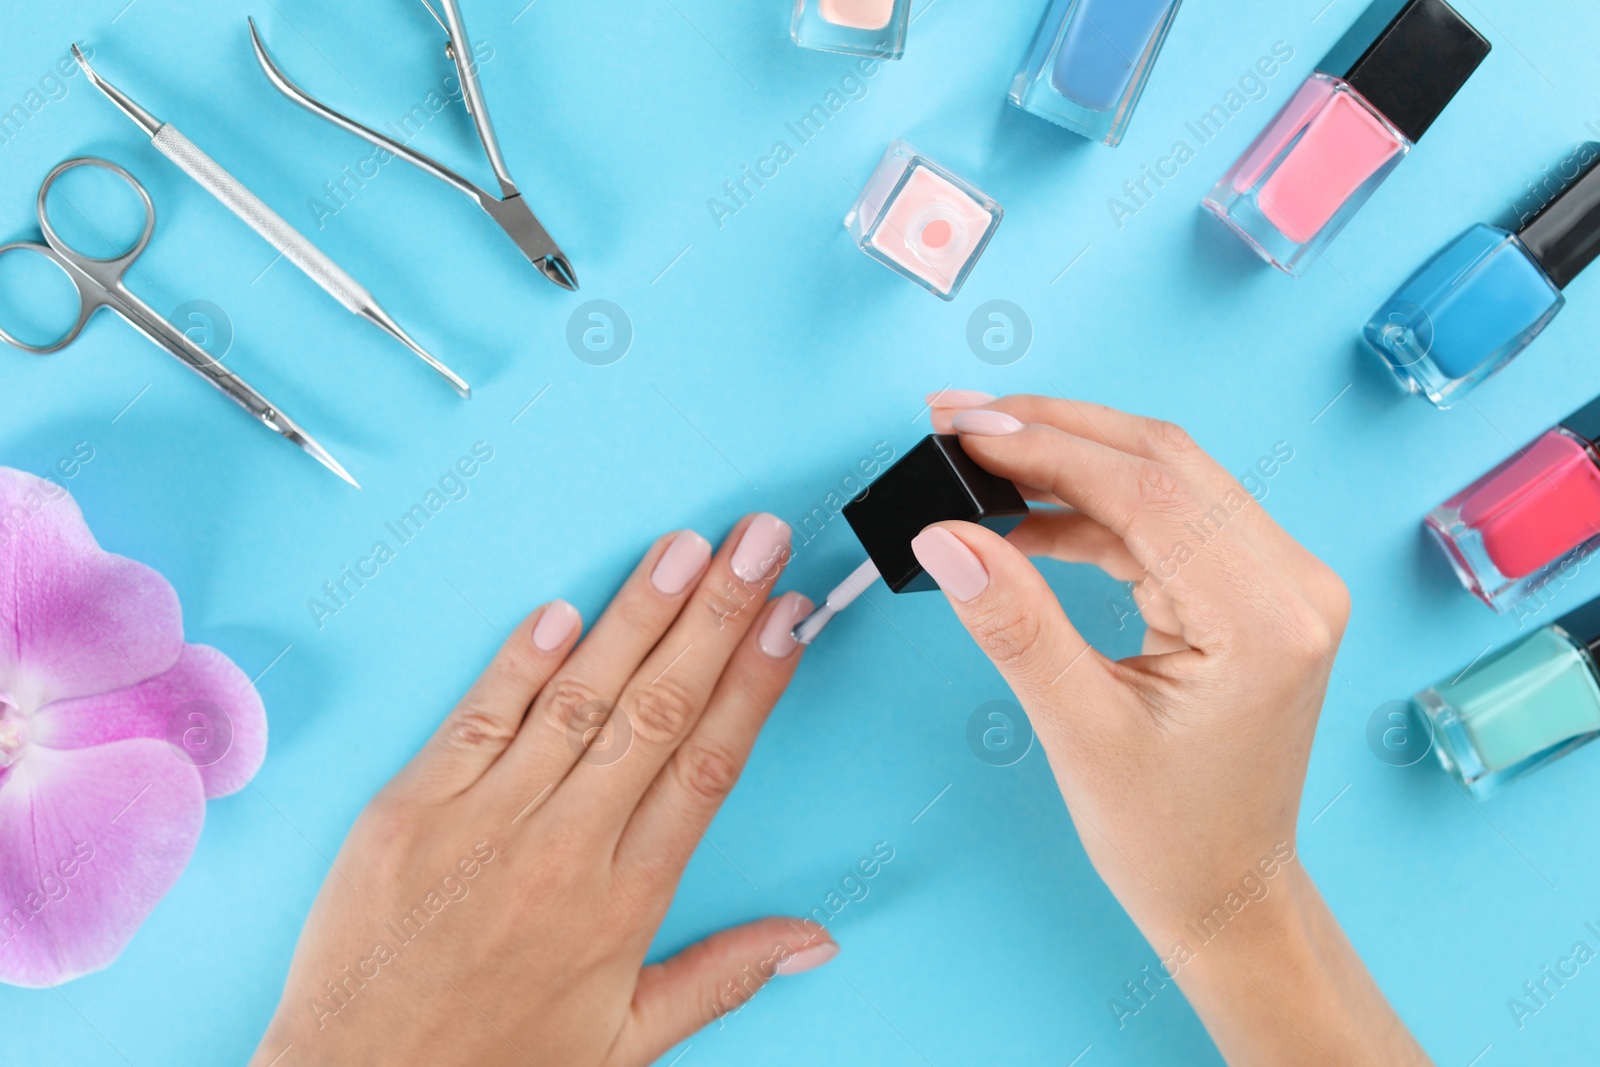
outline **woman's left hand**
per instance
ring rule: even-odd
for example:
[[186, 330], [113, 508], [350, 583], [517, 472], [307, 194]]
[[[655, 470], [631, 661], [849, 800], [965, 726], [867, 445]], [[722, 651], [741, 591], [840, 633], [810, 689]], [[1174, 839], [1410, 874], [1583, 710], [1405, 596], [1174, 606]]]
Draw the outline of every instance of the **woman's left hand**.
[[790, 531], [772, 515], [755, 515], [741, 522], [714, 559], [707, 541], [688, 530], [659, 539], [580, 646], [578, 611], [554, 601], [525, 619], [425, 747], [363, 812], [335, 860], [298, 943], [280, 1006], [252, 1062], [292, 1064], [560, 1064], [564, 1067], [642, 1067], [721, 1014], [739, 1008], [775, 973], [796, 973], [830, 960], [838, 948], [820, 925], [775, 917], [723, 931], [660, 964], [642, 965], [688, 860], [738, 776], [761, 726], [791, 678], [800, 656], [788, 631], [811, 607], [798, 593], [766, 600], [789, 554]]

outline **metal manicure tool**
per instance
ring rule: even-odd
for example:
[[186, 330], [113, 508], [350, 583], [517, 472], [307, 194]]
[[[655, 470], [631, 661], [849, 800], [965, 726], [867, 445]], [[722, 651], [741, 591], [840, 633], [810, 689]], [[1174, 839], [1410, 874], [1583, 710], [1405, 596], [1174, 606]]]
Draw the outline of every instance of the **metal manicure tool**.
[[[59, 352], [77, 338], [98, 309], [109, 307], [247, 411], [255, 420], [293, 443], [354, 487], [360, 487], [350, 474], [298, 424], [127, 289], [122, 279], [149, 243], [157, 220], [153, 203], [146, 189], [125, 169], [106, 160], [86, 157], [65, 161], [47, 174], [37, 198], [38, 218], [45, 243], [21, 241], [0, 246], [0, 256], [16, 251], [44, 257], [61, 270], [76, 290], [80, 306], [76, 321], [59, 339], [47, 344], [31, 344], [0, 328], [0, 339], [25, 351], [43, 356]], [[95, 257], [72, 247], [53, 227], [49, 210], [49, 191], [63, 175], [79, 167], [103, 168], [129, 184], [142, 202], [145, 218], [142, 234], [130, 249], [109, 257]]]
[[575, 291], [579, 285], [569, 261], [533, 213], [515, 185], [499, 147], [476, 74], [471, 45], [456, 0], [439, 0], [444, 12], [443, 18], [424, 0], [424, 5], [448, 35], [446, 54], [455, 65], [465, 105], [474, 122], [482, 146], [499, 185], [501, 196], [494, 196], [433, 159], [328, 107], [299, 88], [278, 66], [265, 47], [253, 19], [248, 20], [257, 60], [274, 86], [305, 109], [438, 178], [474, 201], [547, 279], [564, 288]]
[[395, 338], [447, 380], [462, 397], [470, 396], [470, 385], [413, 340], [379, 305], [366, 289], [173, 126], [159, 120], [97, 74], [75, 44], [71, 52], [92, 83], [150, 137], [154, 146], [351, 312], [370, 321]]

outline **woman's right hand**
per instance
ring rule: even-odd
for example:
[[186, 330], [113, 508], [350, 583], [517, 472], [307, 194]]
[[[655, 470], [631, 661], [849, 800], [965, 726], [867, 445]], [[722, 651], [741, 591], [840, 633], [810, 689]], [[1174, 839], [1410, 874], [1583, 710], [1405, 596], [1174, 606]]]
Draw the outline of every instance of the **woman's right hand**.
[[[961, 620], [1003, 675], [1032, 719], [1090, 859], [1188, 995], [1230, 1063], [1420, 1063], [1426, 1059], [1386, 1004], [1296, 859], [1296, 824], [1312, 739], [1350, 604], [1341, 579], [1278, 526], [1252, 496], [1179, 428], [1092, 404], [1028, 395], [1005, 398], [947, 392], [930, 397], [936, 430], [958, 433], [968, 455], [1052, 508], [1038, 510], [1006, 540], [981, 526], [953, 521], [928, 528], [912, 542], [919, 560], [945, 591]], [[1132, 586], [1132, 598], [1147, 624], [1143, 655], [1115, 662], [1094, 651], [1073, 626], [1029, 555], [1093, 564]]]

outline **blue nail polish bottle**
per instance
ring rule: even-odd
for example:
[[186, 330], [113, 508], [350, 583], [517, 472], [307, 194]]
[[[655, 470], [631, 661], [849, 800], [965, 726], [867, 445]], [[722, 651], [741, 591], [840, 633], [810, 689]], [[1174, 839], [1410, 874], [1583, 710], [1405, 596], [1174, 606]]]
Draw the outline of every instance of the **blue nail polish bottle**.
[[1589, 142], [1567, 163], [1577, 171], [1571, 184], [1514, 233], [1490, 225], [1476, 225], [1432, 258], [1374, 314], [1363, 334], [1406, 390], [1422, 395], [1443, 409], [1514, 359], [1543, 331], [1565, 304], [1564, 288], [1600, 253], [1600, 144]]
[[1017, 107], [1113, 147], [1120, 142], [1182, 0], [1053, 0], [1038, 30], [1030, 55], [1014, 81], [1009, 98]]

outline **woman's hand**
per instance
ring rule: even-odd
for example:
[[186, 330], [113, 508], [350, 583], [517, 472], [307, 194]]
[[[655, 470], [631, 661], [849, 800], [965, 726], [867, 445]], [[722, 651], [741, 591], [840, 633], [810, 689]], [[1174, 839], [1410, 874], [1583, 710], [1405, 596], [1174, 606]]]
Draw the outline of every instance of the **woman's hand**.
[[[1276, 525], [1245, 489], [1177, 427], [1083, 402], [1023, 396], [994, 401], [980, 394], [946, 393], [930, 397], [936, 430], [960, 433], [964, 450], [988, 470], [1014, 480], [1031, 498], [1060, 507], [1038, 511], [1006, 540], [977, 525], [953, 522], [928, 528], [913, 543], [918, 559], [943, 588], [960, 618], [1011, 685], [1040, 738], [1089, 857], [1195, 1005], [1230, 1064], [1405, 1064], [1426, 1062], [1367, 974], [1295, 857], [1297, 815], [1316, 723], [1350, 608], [1340, 579]], [[1117, 663], [1095, 652], [1073, 627], [1028, 555], [1094, 564], [1132, 586], [1132, 598], [1148, 625], [1143, 654]]]
[[768, 514], [742, 521], [715, 559], [706, 540], [686, 531], [658, 541], [580, 646], [578, 612], [558, 599], [526, 618], [425, 747], [363, 812], [333, 864], [297, 946], [282, 1001], [253, 1062], [271, 1064], [292, 1045], [292, 1064], [560, 1064], [564, 1067], [641, 1067], [719, 1015], [742, 1006], [774, 973], [795, 974], [830, 960], [838, 948], [817, 924], [775, 917], [725, 931], [660, 964], [641, 966], [689, 858], [736, 779], [765, 718], [791, 678], [799, 657], [788, 631], [811, 607], [798, 593], [766, 599], [789, 554], [789, 527]]

